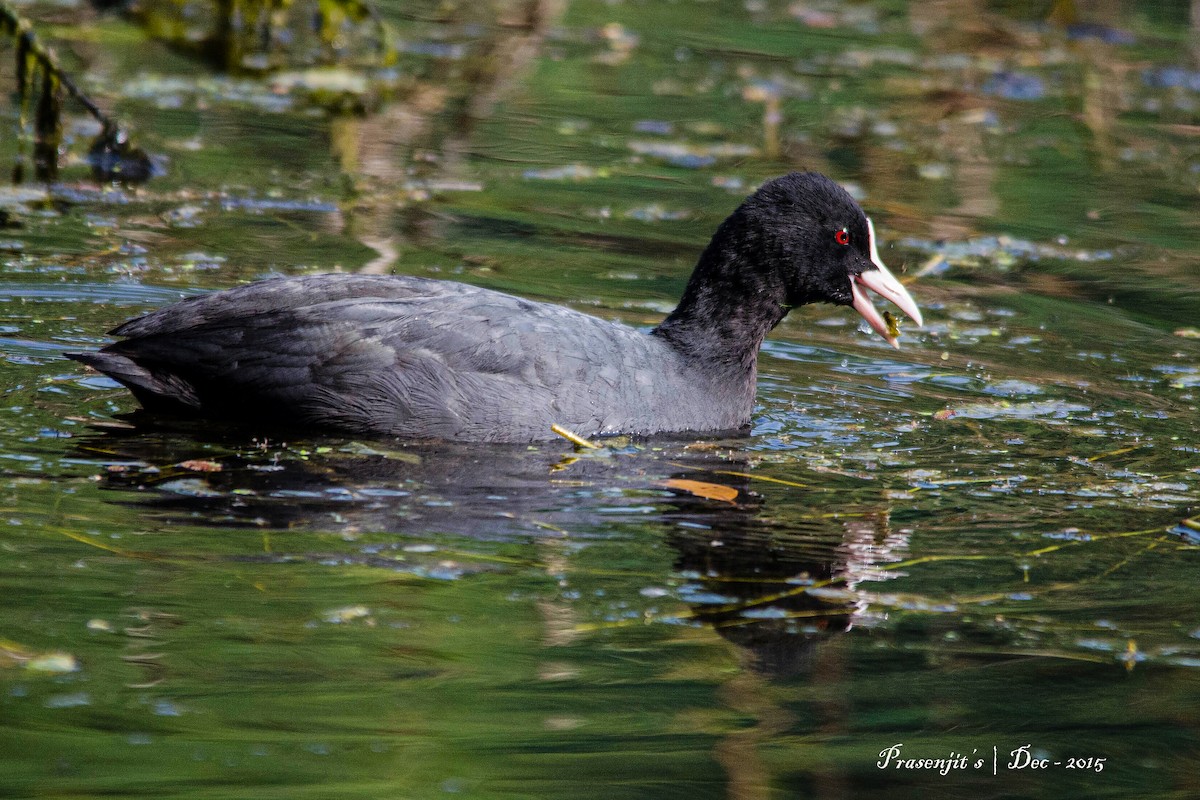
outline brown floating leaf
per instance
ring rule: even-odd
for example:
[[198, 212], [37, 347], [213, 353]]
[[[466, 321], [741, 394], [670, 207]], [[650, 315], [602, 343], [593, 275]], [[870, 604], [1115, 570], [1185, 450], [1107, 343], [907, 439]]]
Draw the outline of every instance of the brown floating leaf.
[[184, 461], [179, 463], [178, 466], [187, 470], [199, 472], [220, 472], [223, 468], [221, 464], [213, 461], [198, 459]]
[[699, 497], [727, 502], [733, 502], [738, 496], [738, 490], [726, 485], [685, 479], [670, 479], [663, 482], [666, 487], [683, 491]]

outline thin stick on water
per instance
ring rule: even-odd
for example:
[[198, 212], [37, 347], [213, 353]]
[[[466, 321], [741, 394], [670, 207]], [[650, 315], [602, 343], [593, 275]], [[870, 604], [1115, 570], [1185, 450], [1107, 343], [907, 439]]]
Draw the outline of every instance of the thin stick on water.
[[577, 447], [591, 449], [603, 449], [602, 447], [571, 431], [557, 424], [551, 424], [551, 431], [573, 443]]

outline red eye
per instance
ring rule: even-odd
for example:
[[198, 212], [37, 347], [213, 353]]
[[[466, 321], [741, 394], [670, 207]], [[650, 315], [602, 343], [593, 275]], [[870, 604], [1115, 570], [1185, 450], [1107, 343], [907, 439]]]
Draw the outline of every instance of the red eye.
[[850, 236], [846, 228], [838, 230], [835, 234], [835, 240], [840, 245], [848, 245], [850, 242]]

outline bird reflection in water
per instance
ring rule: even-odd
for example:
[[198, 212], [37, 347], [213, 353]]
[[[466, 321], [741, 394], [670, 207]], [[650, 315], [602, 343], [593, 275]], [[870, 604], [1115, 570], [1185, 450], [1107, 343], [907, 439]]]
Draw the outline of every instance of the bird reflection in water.
[[[782, 678], [808, 674], [816, 667], [821, 643], [857, 624], [870, 624], [869, 596], [858, 587], [894, 576], [884, 566], [900, 560], [907, 546], [907, 531], [892, 528], [886, 507], [826, 514], [801, 487], [794, 489], [796, 502], [772, 508], [758, 491], [752, 470], [734, 440], [725, 448], [668, 441], [572, 455], [564, 446], [473, 446], [442, 443], [395, 446], [338, 441], [245, 447], [245, 440], [197, 442], [194, 435], [138, 428], [93, 436], [80, 444], [80, 456], [107, 464], [102, 486], [124, 493], [120, 501], [136, 504], [147, 517], [168, 524], [196, 524], [361, 534], [397, 534], [391, 546], [336, 553], [336, 563], [402, 569], [394, 553], [429, 532], [478, 540], [594, 538], [631, 519], [643, 530], [658, 527], [675, 552], [674, 567], [682, 584], [675, 594], [689, 606], [684, 618], [704, 623], [745, 653], [747, 666], [763, 676]], [[328, 562], [329, 552], [273, 552], [238, 558]], [[562, 629], [548, 640], [570, 640], [573, 615], [556, 614]], [[561, 561], [561, 550], [545, 550], [547, 561]]]

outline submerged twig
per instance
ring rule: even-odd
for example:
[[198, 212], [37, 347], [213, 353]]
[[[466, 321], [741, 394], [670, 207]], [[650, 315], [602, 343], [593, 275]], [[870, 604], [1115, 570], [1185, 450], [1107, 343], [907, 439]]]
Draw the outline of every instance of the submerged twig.
[[[581, 623], [574, 627], [577, 632], [591, 632], [663, 620], [688, 620], [721, 615], [738, 614], [752, 608], [768, 605], [844, 583], [844, 578], [834, 576], [721, 605], [715, 605], [689, 611], [649, 611], [637, 618]], [[1001, 561], [1041, 556], [1072, 544], [1083, 544], [1084, 539], [1012, 554], [934, 554], [878, 565], [879, 570], [887, 572], [901, 571], [918, 565], [940, 562], [960, 562]], [[1098, 581], [1126, 567], [1138, 558], [1157, 548], [1162, 540], [1155, 539], [1133, 553], [1121, 559], [1100, 572], [1075, 581], [1060, 581], [1039, 586], [1038, 591], [1042, 593], [1072, 590], [1088, 583]], [[950, 602], [955, 605], [976, 605], [1001, 601], [1010, 595], [1011, 591], [999, 591], [990, 593], [964, 597], [954, 597]], [[1135, 537], [1164, 533], [1162, 528], [1096, 534], [1089, 541]], [[794, 610], [781, 614], [781, 618], [795, 618], [829, 616], [845, 612], [844, 608]], [[724, 620], [719, 627], [753, 624], [762, 620], [749, 618]], [[763, 582], [758, 578], [743, 579], [720, 576], [707, 579], [734, 582], [742, 580], [752, 583]], [[872, 603], [880, 602], [881, 596], [847, 589]], [[1131, 644], [1130, 653], [1136, 653], [1136, 645]], [[921, 613], [913, 609], [903, 609], [910, 613]], [[1058, 657], [1076, 657], [1069, 654]]]
[[706, 472], [715, 475], [724, 475], [774, 483], [797, 488], [810, 488], [808, 485], [801, 483], [754, 473], [732, 470], [712, 469], [698, 468], [693, 465], [686, 464], [678, 462], [670, 462], [672, 466], [690, 469], [697, 471]]

